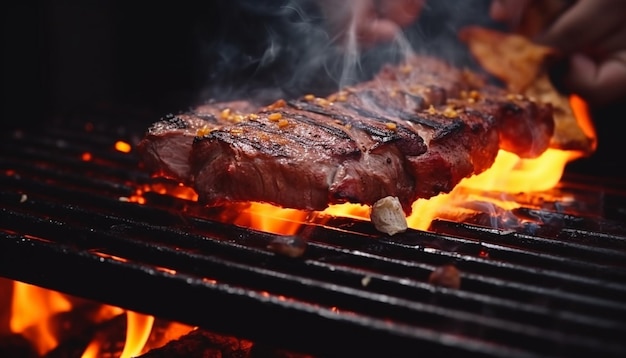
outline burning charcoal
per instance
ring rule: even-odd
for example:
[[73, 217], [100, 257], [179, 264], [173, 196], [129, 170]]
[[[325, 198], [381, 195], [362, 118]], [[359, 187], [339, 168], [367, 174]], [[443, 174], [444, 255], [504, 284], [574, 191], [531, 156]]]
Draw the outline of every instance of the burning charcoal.
[[250, 357], [250, 351], [252, 347], [252, 342], [234, 337], [221, 335], [210, 332], [201, 329], [197, 329], [177, 339], [172, 341], [161, 347], [153, 349], [137, 358], [165, 358], [188, 357], [245, 358]]
[[0, 357], [21, 357], [28, 358], [32, 357], [34, 358], [39, 356], [34, 347], [25, 337], [19, 334], [12, 334], [0, 336]]
[[267, 246], [268, 249], [276, 253], [290, 257], [294, 258], [299, 257], [303, 255], [307, 246], [307, 241], [301, 237], [297, 236], [278, 236], [270, 242]]
[[397, 197], [388, 196], [377, 201], [372, 207], [370, 217], [372, 222], [378, 231], [391, 235], [403, 232], [407, 230], [407, 223], [405, 215], [400, 202]]
[[68, 312], [60, 312], [51, 318], [51, 324], [60, 343], [53, 349], [46, 353], [43, 358], [54, 358], [73, 357], [80, 356], [85, 350], [90, 342], [97, 342], [101, 343], [98, 350], [100, 356], [118, 356], [123, 351], [125, 339], [125, 335], [127, 320], [125, 314], [118, 314], [112, 317], [108, 317], [102, 321], [95, 321], [93, 316], [96, 311], [92, 305], [81, 305]]
[[460, 288], [461, 281], [460, 272], [454, 265], [449, 264], [447, 265], [441, 266], [434, 270], [430, 275], [428, 281], [432, 285], [450, 288], [456, 289]]

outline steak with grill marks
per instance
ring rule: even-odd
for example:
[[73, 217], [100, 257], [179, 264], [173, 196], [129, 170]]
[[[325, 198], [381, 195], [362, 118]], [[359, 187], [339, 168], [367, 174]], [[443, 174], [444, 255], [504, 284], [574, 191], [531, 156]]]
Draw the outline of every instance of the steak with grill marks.
[[170, 113], [151, 125], [138, 147], [144, 167], [155, 175], [169, 178], [192, 186], [193, 176], [190, 170], [190, 162], [189, 158], [193, 141], [196, 136], [225, 125], [230, 125], [235, 122], [242, 119], [244, 115], [254, 111], [258, 108], [248, 101], [235, 101], [219, 103], [208, 103], [198, 107], [194, 110], [176, 115]]
[[[346, 88], [325, 98], [308, 95], [292, 101], [280, 101], [248, 114], [240, 114], [235, 121], [222, 119], [222, 112], [229, 104], [213, 108], [216, 113], [206, 119], [191, 112], [175, 117], [187, 124], [186, 129], [168, 128], [169, 118], [152, 127], [140, 145], [144, 160], [154, 173], [168, 173], [172, 177], [195, 188], [202, 202], [211, 205], [243, 201], [261, 201], [285, 207], [319, 211], [331, 204], [350, 202], [370, 205], [387, 196], [398, 197], [406, 214], [410, 214], [413, 201], [451, 191], [463, 178], [482, 172], [491, 166], [499, 150], [504, 149], [525, 157], [536, 157], [548, 147], [554, 128], [550, 104], [535, 103], [525, 97], [506, 93], [502, 89], [485, 84], [481, 77], [471, 72], [455, 68], [438, 59], [416, 56], [399, 65], [386, 67], [370, 81]], [[207, 121], [212, 121], [210, 130], [204, 130]], [[184, 141], [185, 145], [177, 145], [175, 141]]]

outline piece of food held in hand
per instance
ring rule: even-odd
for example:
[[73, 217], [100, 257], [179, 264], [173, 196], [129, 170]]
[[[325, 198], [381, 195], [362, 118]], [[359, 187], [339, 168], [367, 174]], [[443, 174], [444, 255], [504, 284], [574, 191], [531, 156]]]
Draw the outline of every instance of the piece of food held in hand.
[[[185, 113], [167, 116], [152, 125], [139, 145], [143, 163], [153, 174], [167, 177], [194, 188], [202, 204], [214, 206], [238, 202], [265, 202], [281, 207], [314, 211], [326, 209], [331, 204], [356, 203], [372, 207], [383, 198], [394, 198], [405, 215], [410, 214], [415, 200], [450, 192], [461, 180], [484, 171], [492, 165], [499, 150], [509, 151], [523, 158], [537, 158], [551, 145], [555, 127], [553, 106], [487, 83], [481, 75], [466, 69], [454, 67], [440, 59], [414, 54], [398, 64], [384, 66], [371, 80], [348, 87], [323, 98], [312, 95], [278, 101], [262, 107], [245, 101], [207, 104]], [[388, 235], [403, 231], [383, 229]]]
[[[525, 36], [503, 32], [478, 26], [468, 26], [461, 29], [459, 33], [460, 40], [467, 44], [470, 52], [485, 71], [502, 81], [508, 90], [551, 105], [555, 124], [554, 134], [551, 140], [550, 147], [564, 150], [575, 150], [587, 155], [593, 152], [596, 146], [595, 138], [588, 136], [584, 131], [573, 112], [568, 97], [558, 92], [550, 80], [547, 69], [550, 63], [561, 56], [555, 49], [536, 44]], [[562, 6], [562, 1], [555, 0], [545, 3], [551, 3], [555, 6]]]

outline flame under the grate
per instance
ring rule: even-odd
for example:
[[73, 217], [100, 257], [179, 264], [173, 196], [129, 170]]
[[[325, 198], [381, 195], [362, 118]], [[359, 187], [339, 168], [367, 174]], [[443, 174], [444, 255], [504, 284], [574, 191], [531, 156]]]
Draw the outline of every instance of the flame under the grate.
[[[580, 157], [583, 153], [550, 149], [537, 159], [523, 159], [503, 151], [499, 153], [492, 168], [481, 174], [464, 180], [451, 193], [415, 202], [413, 206], [413, 213], [407, 220], [410, 228], [421, 230], [427, 230], [432, 220], [443, 212], [463, 211], [463, 203], [475, 200], [486, 201], [504, 210], [510, 210], [519, 206], [515, 201], [507, 197], [505, 193], [533, 192], [551, 189], [559, 183], [567, 163]], [[57, 314], [74, 310], [81, 301], [64, 294], [14, 281], [10, 323], [10, 332], [22, 335], [30, 340], [41, 356], [59, 345], [58, 333], [50, 320]], [[311, 218], [311, 213], [292, 209], [287, 209], [261, 203], [251, 203], [242, 208], [232, 223], [271, 233], [290, 235], [297, 233], [301, 225]], [[121, 357], [133, 357], [165, 342], [147, 342], [154, 325], [154, 317], [120, 309], [112, 306], [101, 305], [92, 318], [94, 323], [102, 322], [116, 316], [126, 315], [126, 338]], [[192, 189], [181, 185], [175, 186], [154, 184], [140, 188], [129, 200], [143, 205], [146, 201], [143, 195], [148, 191], [175, 196], [186, 200], [197, 201], [197, 195]], [[369, 220], [369, 207], [353, 204], [332, 205], [323, 212], [313, 214], [320, 218], [338, 216]], [[571, 96], [570, 102], [579, 123], [589, 137], [596, 138], [591, 117], [585, 103], [576, 96]], [[106, 343], [102, 337], [95, 337], [81, 356], [85, 358], [97, 357]], [[195, 328], [187, 325], [172, 323], [166, 339], [171, 340]], [[502, 197], [472, 197], [478, 191], [502, 192]], [[133, 149], [128, 143], [119, 141], [114, 146], [119, 152], [128, 153]], [[85, 162], [93, 159], [90, 153], [83, 153], [82, 158]]]

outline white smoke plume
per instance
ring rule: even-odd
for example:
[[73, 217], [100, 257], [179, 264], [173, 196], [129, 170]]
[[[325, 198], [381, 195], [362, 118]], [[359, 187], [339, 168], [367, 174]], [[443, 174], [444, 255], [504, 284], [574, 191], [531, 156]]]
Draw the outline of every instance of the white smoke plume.
[[[254, 98], [262, 102], [270, 102], [278, 98], [291, 98], [310, 93], [322, 96], [336, 91], [343, 86], [369, 79], [383, 64], [397, 62], [407, 55], [416, 52], [433, 53], [453, 62], [468, 61], [456, 41], [456, 30], [464, 23], [476, 22], [485, 11], [488, 0], [447, 1], [426, 1], [418, 20], [399, 29], [390, 36], [391, 30], [386, 22], [378, 21], [376, 10], [370, 6], [379, 2], [372, 0], [352, 0], [344, 1], [322, 0], [239, 0], [235, 1], [216, 1], [215, 10], [221, 15], [212, 17], [218, 22], [211, 27], [212, 33], [202, 41], [204, 64], [204, 76], [207, 84], [201, 98], [230, 99], [235, 97]], [[379, 31], [389, 37], [382, 41], [374, 41], [359, 28], [359, 20], [378, 27]]]

